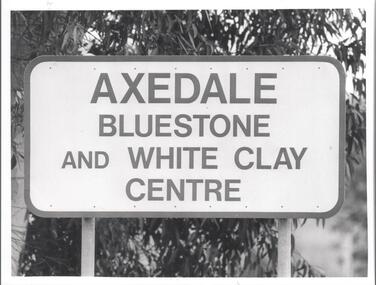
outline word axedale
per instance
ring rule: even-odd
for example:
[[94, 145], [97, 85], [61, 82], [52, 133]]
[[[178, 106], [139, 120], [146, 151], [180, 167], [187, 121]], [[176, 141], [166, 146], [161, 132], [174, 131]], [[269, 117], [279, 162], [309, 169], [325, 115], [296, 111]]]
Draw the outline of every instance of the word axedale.
[[[145, 95], [139, 91], [138, 86], [145, 77], [143, 73], [137, 73], [133, 80], [129, 73], [120, 73], [124, 79], [125, 88], [126, 92], [120, 100], [117, 98], [108, 73], [101, 73], [99, 77], [92, 97], [90, 103], [96, 103], [108, 101], [111, 103], [128, 103], [133, 98], [136, 102], [153, 104], [158, 103], [168, 103], [185, 104], [197, 101], [202, 104], [208, 103], [209, 99], [217, 99], [220, 103], [239, 104], [247, 104], [251, 103], [251, 98], [241, 98], [237, 97], [237, 73], [230, 73], [226, 79], [229, 80], [229, 90], [227, 95], [225, 93], [222, 82], [218, 73], [210, 73], [203, 90], [200, 83], [201, 79], [190, 73], [149, 73], [147, 77], [147, 100], [145, 100]], [[277, 98], [265, 98], [261, 96], [261, 90], [275, 90], [275, 85], [270, 85], [262, 84], [262, 79], [277, 79], [277, 73], [255, 73], [253, 78], [254, 94], [254, 104], [277, 104]], [[191, 94], [187, 94], [183, 97], [182, 81], [187, 81], [192, 84], [193, 88]], [[162, 91], [167, 90], [173, 91], [168, 94], [170, 98], [158, 96], [156, 91]], [[252, 78], [250, 73], [249, 79], [246, 83], [251, 88], [252, 86], [250, 82]], [[174, 79], [174, 87], [173, 89], [170, 80], [172, 76]]]

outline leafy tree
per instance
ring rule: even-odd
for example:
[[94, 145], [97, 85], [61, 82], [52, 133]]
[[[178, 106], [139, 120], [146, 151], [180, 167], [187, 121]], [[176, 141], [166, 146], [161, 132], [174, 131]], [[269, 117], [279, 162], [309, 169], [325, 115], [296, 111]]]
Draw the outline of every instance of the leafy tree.
[[[354, 88], [348, 91], [346, 109], [347, 130], [346, 147], [347, 179], [351, 177], [355, 165], [363, 159], [365, 139], [365, 80], [363, 75], [365, 66], [365, 11], [338, 10], [222, 10], [206, 11], [53, 11], [49, 12], [23, 11], [12, 12], [12, 167], [22, 162], [23, 152], [16, 139], [23, 131], [23, 72], [27, 63], [38, 55], [196, 55], [227, 55], [231, 56], [252, 55], [331, 55], [341, 61]], [[159, 219], [96, 219], [96, 274], [103, 276], [276, 276], [278, 236], [275, 219]], [[20, 274], [31, 275], [80, 275], [80, 219], [43, 219], [30, 214], [25, 245], [20, 261]], [[293, 249], [293, 276], [323, 276], [321, 271], [309, 265], [297, 251]], [[298, 226], [306, 221], [294, 220], [294, 225]]]

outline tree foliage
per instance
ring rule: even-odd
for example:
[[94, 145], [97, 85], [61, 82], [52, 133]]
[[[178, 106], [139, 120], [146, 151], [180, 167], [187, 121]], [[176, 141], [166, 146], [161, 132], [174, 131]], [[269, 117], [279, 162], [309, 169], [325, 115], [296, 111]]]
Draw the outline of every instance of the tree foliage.
[[[271, 10], [129, 11], [20, 11], [12, 13], [12, 168], [23, 158], [23, 152], [14, 138], [23, 131], [23, 72], [27, 63], [38, 55], [193, 55], [226, 55], [231, 56], [254, 55], [331, 55], [341, 61], [353, 86], [347, 93], [346, 116], [346, 149], [347, 177], [351, 176], [355, 165], [364, 158], [365, 132], [365, 80], [363, 75], [365, 67], [365, 11], [339, 10]], [[96, 274], [103, 276], [276, 276], [278, 234], [276, 230], [276, 221], [272, 219], [151, 219], [98, 219], [96, 226]], [[32, 218], [28, 228], [26, 243], [20, 263], [20, 273], [28, 275], [80, 275], [80, 219], [43, 219], [30, 214]], [[323, 276], [322, 272], [310, 266], [295, 249], [293, 255], [293, 276]], [[295, 220], [294, 225], [298, 226], [305, 221]]]

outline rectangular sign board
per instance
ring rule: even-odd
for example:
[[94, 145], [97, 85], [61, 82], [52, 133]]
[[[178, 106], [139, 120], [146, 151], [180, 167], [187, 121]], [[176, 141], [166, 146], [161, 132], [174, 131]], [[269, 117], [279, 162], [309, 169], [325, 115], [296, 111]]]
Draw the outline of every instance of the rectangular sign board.
[[108, 217], [243, 217], [266, 218], [305, 217], [327, 217], [336, 213], [342, 204], [344, 183], [344, 143], [345, 75], [340, 63], [329, 57], [224, 57], [169, 57], [94, 57], [39, 57], [30, 63], [25, 74], [26, 108], [26, 201], [31, 211], [40, 216], [69, 217], [99, 216]]

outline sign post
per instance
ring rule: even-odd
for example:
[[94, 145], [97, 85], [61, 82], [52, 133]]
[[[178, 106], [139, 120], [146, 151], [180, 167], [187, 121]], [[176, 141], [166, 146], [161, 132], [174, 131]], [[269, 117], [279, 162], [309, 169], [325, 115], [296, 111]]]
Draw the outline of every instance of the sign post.
[[278, 219], [278, 250], [277, 271], [278, 277], [291, 277], [291, 219]]
[[95, 218], [91, 218], [83, 217], [82, 220], [82, 236], [81, 243], [82, 241], [81, 248], [81, 276], [94, 276], [95, 272]]
[[279, 218], [279, 252], [278, 271], [280, 276], [291, 276], [291, 218], [324, 218], [334, 215], [341, 207], [344, 195], [345, 89], [345, 73], [341, 64], [333, 58], [304, 56], [294, 57], [283, 56], [237, 57], [212, 56], [112, 57], [37, 57], [28, 65], [25, 75], [25, 188], [26, 202], [30, 211], [41, 217], [82, 217], [82, 275], [94, 275], [95, 217], [169, 217], [244, 218]]

